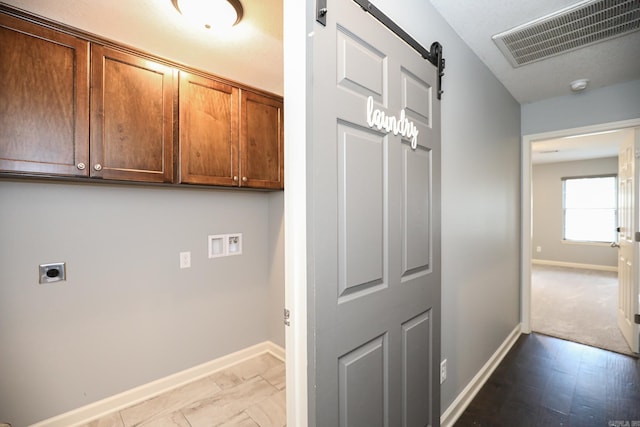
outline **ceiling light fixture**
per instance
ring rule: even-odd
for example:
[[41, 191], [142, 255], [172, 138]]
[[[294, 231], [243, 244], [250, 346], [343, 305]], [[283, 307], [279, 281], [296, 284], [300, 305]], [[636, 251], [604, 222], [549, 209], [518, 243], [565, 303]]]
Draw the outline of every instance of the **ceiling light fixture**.
[[570, 87], [572, 91], [577, 92], [583, 91], [587, 86], [589, 81], [588, 79], [577, 79], [579, 80], [575, 80], [570, 83]]
[[173, 5], [182, 15], [196, 24], [207, 29], [220, 29], [229, 28], [237, 24], [242, 19], [243, 13], [243, 9], [239, 0], [171, 0]]

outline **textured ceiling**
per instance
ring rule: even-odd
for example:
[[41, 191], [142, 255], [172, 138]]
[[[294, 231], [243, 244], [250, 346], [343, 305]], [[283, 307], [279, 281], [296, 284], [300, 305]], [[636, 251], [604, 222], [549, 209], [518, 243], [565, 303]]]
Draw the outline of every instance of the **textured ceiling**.
[[617, 38], [517, 68], [511, 66], [492, 40], [492, 36], [573, 5], [580, 2], [575, 0], [537, 0], [533, 1], [493, 0], [430, 0], [433, 5], [460, 36], [520, 103], [527, 103], [549, 98], [570, 94], [569, 82], [583, 78], [590, 79], [587, 90], [633, 80], [640, 79], [640, 32]]
[[532, 152], [531, 159], [533, 164], [551, 163], [612, 157], [617, 157], [620, 144], [633, 133], [633, 129], [624, 129], [622, 130], [602, 132], [595, 134], [588, 134], [580, 136], [574, 136], [537, 141], [532, 144]]

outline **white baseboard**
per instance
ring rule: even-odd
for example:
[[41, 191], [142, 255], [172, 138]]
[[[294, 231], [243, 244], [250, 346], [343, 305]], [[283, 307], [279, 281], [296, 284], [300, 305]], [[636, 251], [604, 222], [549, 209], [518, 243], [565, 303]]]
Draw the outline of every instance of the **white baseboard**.
[[589, 264], [576, 263], [557, 261], [536, 259], [532, 259], [532, 264], [543, 265], [555, 266], [573, 268], [587, 269], [605, 271], [618, 272], [618, 266], [612, 266]]
[[154, 381], [76, 409], [34, 424], [30, 427], [65, 427], [81, 425], [111, 413], [146, 400], [165, 392], [205, 377], [230, 366], [264, 353], [269, 353], [281, 360], [285, 361], [285, 349], [269, 341], [255, 345], [236, 352]]
[[452, 427], [471, 402], [506, 355], [521, 334], [521, 326], [519, 323], [501, 345], [480, 370], [473, 378], [441, 416], [441, 427]]
[[[286, 353], [284, 348], [270, 341], [267, 341], [262, 344], [266, 345], [266, 351], [282, 361], [285, 362], [286, 358]], [[258, 353], [259, 354], [264, 352], [265, 351]]]

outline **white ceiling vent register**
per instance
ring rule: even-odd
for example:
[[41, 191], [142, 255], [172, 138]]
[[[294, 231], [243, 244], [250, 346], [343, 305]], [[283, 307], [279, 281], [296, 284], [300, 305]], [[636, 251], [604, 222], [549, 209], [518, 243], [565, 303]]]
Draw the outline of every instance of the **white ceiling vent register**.
[[640, 29], [640, 0], [588, 0], [491, 37], [514, 68], [524, 65], [636, 31]]

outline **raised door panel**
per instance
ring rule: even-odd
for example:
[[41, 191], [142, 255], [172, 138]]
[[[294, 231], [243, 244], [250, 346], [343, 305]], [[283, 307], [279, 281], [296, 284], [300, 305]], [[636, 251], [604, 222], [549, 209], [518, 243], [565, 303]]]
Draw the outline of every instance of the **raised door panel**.
[[241, 91], [241, 117], [240, 148], [241, 164], [240, 173], [242, 178], [240, 185], [255, 188], [278, 189], [284, 188], [283, 123], [283, 104], [281, 100], [248, 91]]
[[427, 311], [402, 324], [402, 357], [401, 361], [402, 367], [402, 427], [419, 426], [427, 426], [433, 417], [432, 390], [431, 390], [433, 366], [431, 342], [432, 344], [431, 332], [432, 328], [430, 311]]
[[384, 232], [384, 224], [385, 216], [384, 201], [386, 197], [384, 184], [385, 166], [384, 161], [386, 142], [385, 138], [373, 132], [367, 131], [347, 123], [339, 123], [338, 128], [337, 155], [338, 167], [338, 276], [339, 304], [383, 290], [388, 287], [387, 272], [384, 266], [386, 238]]
[[338, 398], [340, 403], [339, 418], [339, 427], [388, 427], [387, 416], [389, 395], [388, 386], [388, 372], [386, 368], [388, 355], [387, 342], [387, 335], [383, 334], [342, 356], [338, 360]]
[[239, 186], [238, 132], [238, 89], [217, 81], [180, 71], [180, 183]]
[[87, 176], [89, 134], [89, 47], [88, 42], [0, 13], [0, 170], [15, 172]]
[[93, 45], [91, 50], [92, 80], [91, 102], [92, 106], [91, 119], [91, 176], [109, 179], [154, 182], [173, 182], [173, 130], [174, 68], [127, 53], [99, 45]]

